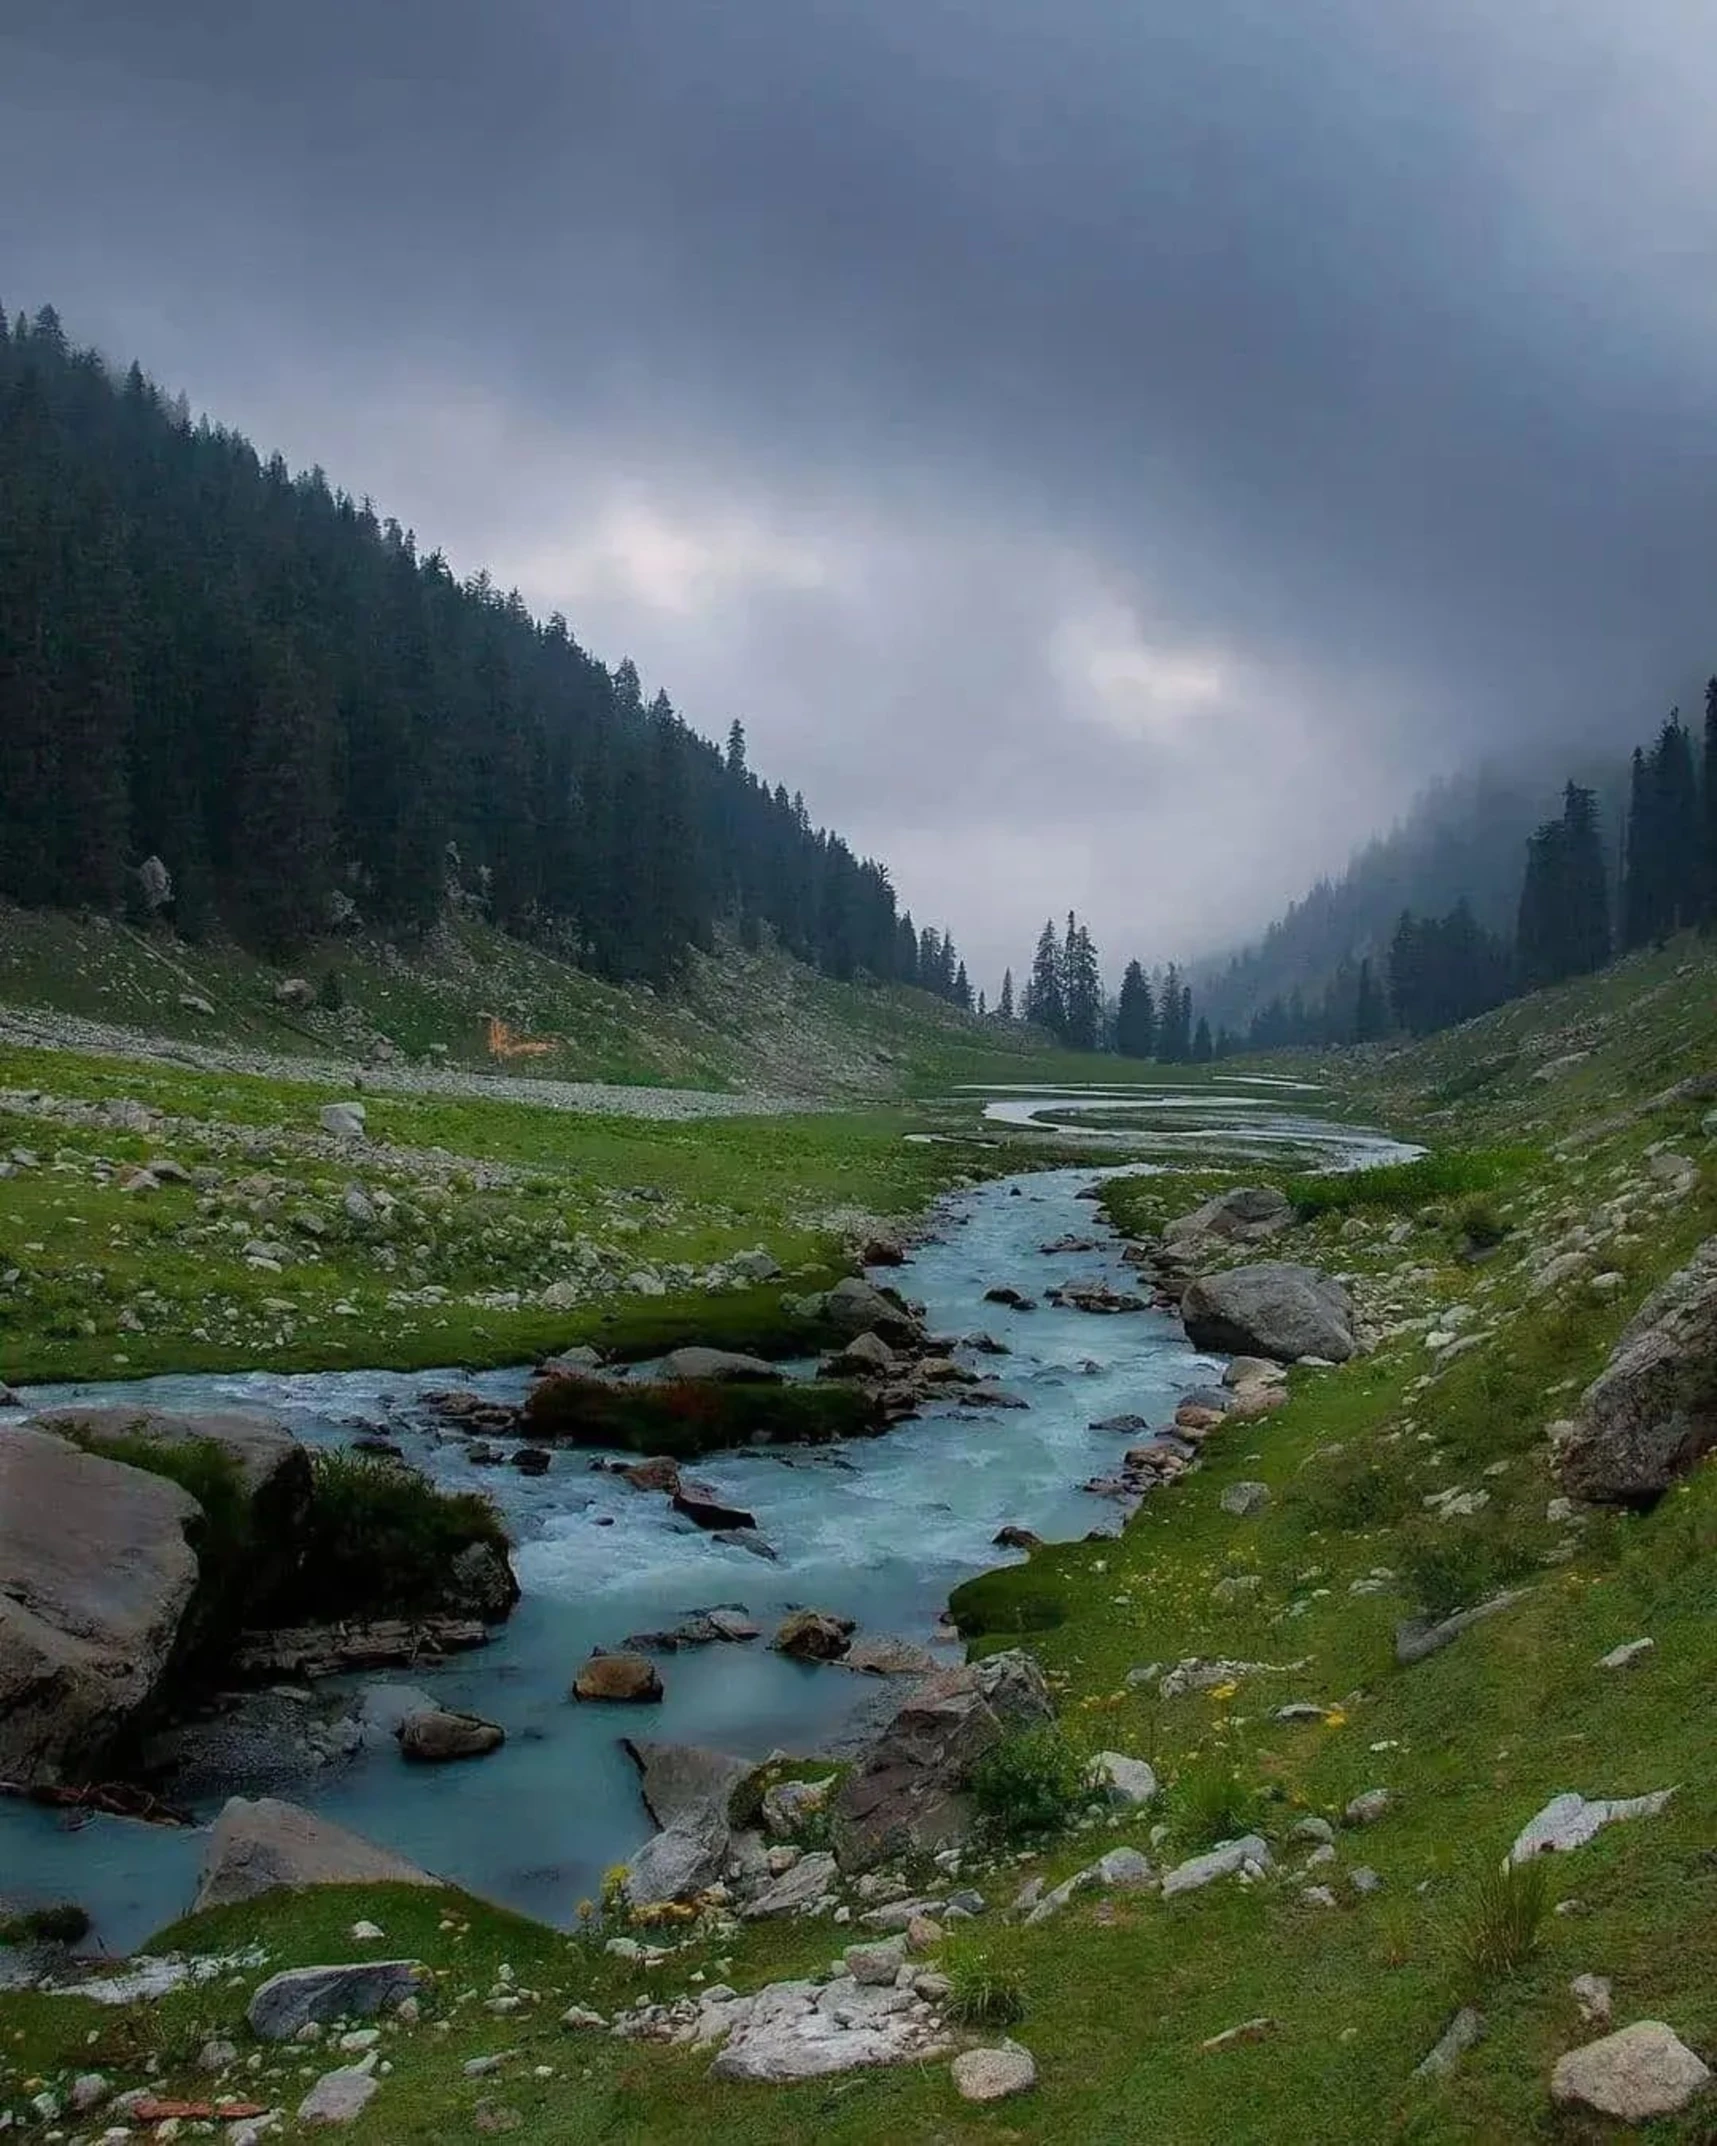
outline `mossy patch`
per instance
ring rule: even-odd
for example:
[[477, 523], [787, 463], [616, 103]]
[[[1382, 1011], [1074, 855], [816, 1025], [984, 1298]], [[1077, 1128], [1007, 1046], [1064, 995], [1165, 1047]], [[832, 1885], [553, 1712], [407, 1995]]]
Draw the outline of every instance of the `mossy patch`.
[[879, 1434], [885, 1424], [876, 1397], [859, 1386], [838, 1381], [769, 1384], [758, 1381], [620, 1381], [575, 1377], [551, 1377], [537, 1382], [526, 1401], [525, 1422], [530, 1436], [683, 1460], [745, 1446], [816, 1445]]

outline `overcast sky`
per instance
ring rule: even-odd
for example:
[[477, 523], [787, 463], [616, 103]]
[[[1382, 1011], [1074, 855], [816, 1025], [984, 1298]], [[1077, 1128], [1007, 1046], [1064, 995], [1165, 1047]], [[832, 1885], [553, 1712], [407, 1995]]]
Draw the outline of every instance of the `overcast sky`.
[[707, 733], [746, 721], [754, 763], [890, 866], [920, 920], [948, 921], [990, 988], [1051, 910], [1088, 912], [1106, 964], [1202, 952], [1251, 928], [1398, 810], [1425, 779], [1520, 741], [1643, 729], [1717, 661], [1717, 43], [1696, 0], [483, 0], [301, 0], [266, 10], [222, 0], [0, 0], [0, 303], [57, 303], [69, 328], [397, 515], [463, 570], [486, 564], [611, 663], [626, 653]]

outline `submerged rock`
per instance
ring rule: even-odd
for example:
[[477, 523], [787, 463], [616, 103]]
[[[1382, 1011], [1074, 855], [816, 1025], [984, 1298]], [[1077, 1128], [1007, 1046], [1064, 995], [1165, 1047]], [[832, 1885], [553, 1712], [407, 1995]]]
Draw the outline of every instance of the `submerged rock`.
[[399, 1723], [396, 1733], [402, 1755], [411, 1761], [435, 1763], [486, 1755], [505, 1743], [505, 1732], [500, 1726], [468, 1713], [432, 1708], [412, 1712]]
[[664, 1697], [662, 1681], [653, 1663], [641, 1655], [594, 1652], [577, 1673], [572, 1690], [574, 1700], [593, 1702], [656, 1703]]
[[839, 1659], [847, 1653], [851, 1636], [856, 1627], [855, 1620], [816, 1610], [800, 1610], [791, 1613], [783, 1621], [770, 1644], [772, 1649], [795, 1659], [810, 1661], [829, 1661]]

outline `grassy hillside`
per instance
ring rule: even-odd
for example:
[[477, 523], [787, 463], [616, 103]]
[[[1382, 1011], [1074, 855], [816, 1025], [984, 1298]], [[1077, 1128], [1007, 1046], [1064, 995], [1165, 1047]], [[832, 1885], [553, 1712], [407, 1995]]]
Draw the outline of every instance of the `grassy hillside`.
[[[692, 956], [681, 996], [660, 996], [645, 985], [623, 990], [468, 918], [452, 919], [424, 945], [409, 950], [357, 937], [325, 942], [289, 971], [270, 967], [227, 943], [193, 946], [111, 921], [0, 905], [0, 1007], [67, 1017], [48, 1037], [94, 1045], [148, 1036], [201, 1051], [372, 1065], [384, 1051], [404, 1067], [438, 1066], [525, 1078], [769, 1091], [809, 1098], [883, 1096], [956, 1075], [969, 1056], [1011, 1064], [1041, 1047], [1024, 1032], [999, 1032], [914, 989], [839, 984], [779, 955], [726, 945], [717, 956]], [[500, 1019], [516, 1040], [544, 1048], [498, 1057], [490, 1048], [490, 1018]], [[309, 1007], [282, 1006], [275, 991], [292, 976], [303, 978], [317, 994]], [[126, 1032], [126, 1038], [88, 1033], [73, 1022]]]

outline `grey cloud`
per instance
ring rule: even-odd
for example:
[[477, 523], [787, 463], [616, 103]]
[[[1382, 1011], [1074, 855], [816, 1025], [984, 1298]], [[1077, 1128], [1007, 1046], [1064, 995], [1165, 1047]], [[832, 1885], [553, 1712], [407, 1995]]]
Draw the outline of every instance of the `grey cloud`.
[[0, 298], [58, 301], [71, 323], [399, 512], [465, 566], [487, 560], [612, 658], [628, 647], [703, 728], [745, 714], [758, 760], [896, 865], [903, 892], [999, 971], [1048, 908], [1078, 900], [1111, 956], [1191, 951], [1243, 929], [1398, 806], [1422, 777], [1508, 743], [1642, 726], [1703, 660], [1717, 514], [1710, 477], [1713, 60], [1699, 10], [1678, 0], [1503, 10], [1472, 0], [1382, 10], [1364, 0], [1152, 0], [650, 0], [647, 6], [305, 0], [289, 12], [70, 0], [28, 25], [0, 7]]

